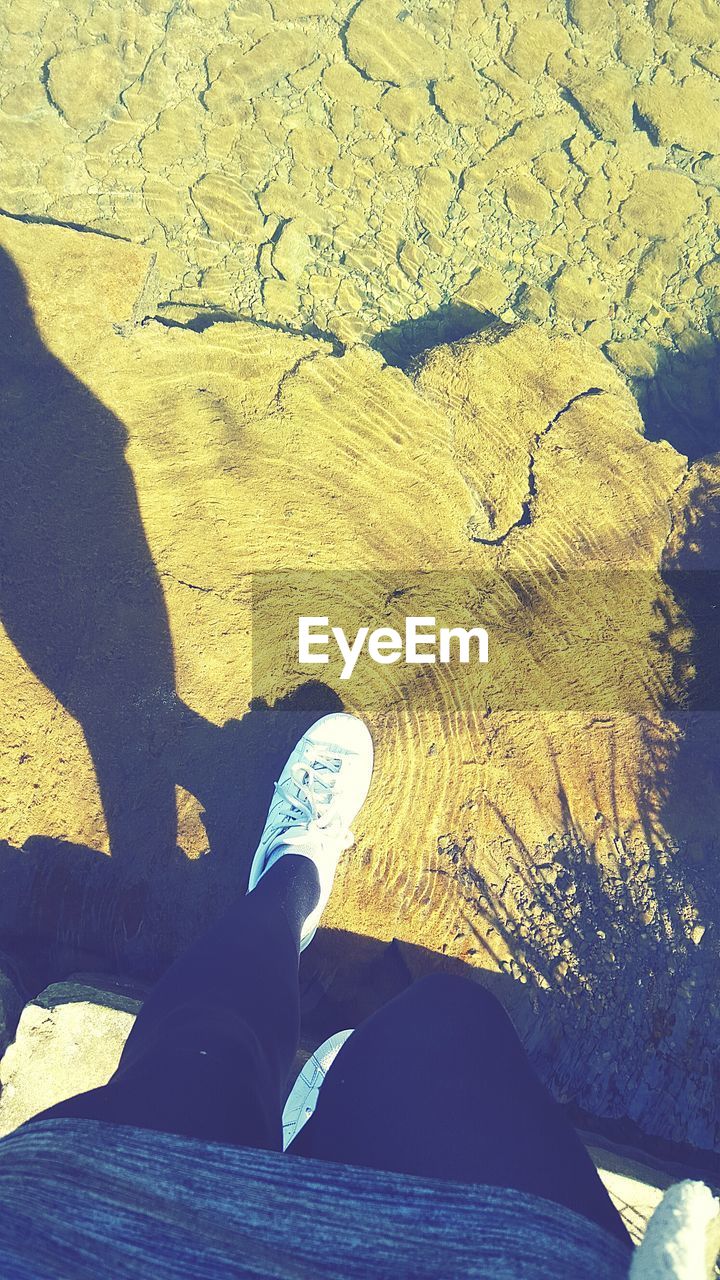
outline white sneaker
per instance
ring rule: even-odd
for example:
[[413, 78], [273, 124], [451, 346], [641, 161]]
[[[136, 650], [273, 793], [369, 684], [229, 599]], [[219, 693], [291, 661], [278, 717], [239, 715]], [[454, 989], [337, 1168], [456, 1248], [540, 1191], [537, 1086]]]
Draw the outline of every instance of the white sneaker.
[[301, 941], [301, 951], [311, 942], [330, 894], [340, 853], [355, 842], [350, 827], [367, 797], [373, 769], [373, 745], [369, 731], [361, 720], [347, 713], [332, 713], [316, 721], [300, 740], [289, 758], [275, 787], [266, 822], [250, 871], [248, 893], [253, 890], [264, 873], [284, 854], [304, 854], [317, 866], [320, 880], [320, 898], [317, 906], [306, 921]]
[[282, 1116], [283, 1132], [283, 1150], [287, 1150], [315, 1111], [321, 1087], [329, 1069], [342, 1046], [352, 1033], [352, 1028], [334, 1034], [320, 1045], [309, 1058], [298, 1075], [285, 1103]]

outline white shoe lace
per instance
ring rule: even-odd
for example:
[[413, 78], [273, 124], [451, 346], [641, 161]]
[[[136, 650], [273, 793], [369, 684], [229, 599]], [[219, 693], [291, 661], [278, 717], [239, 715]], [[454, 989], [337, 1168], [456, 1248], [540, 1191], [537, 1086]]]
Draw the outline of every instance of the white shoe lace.
[[290, 768], [290, 777], [275, 783], [275, 795], [282, 802], [278, 806], [277, 819], [268, 833], [268, 852], [279, 844], [300, 844], [311, 833], [331, 834], [341, 850], [349, 849], [354, 842], [354, 835], [331, 811], [333, 800], [337, 799], [336, 784], [343, 760], [329, 751], [315, 748], [312, 759], [296, 761]]

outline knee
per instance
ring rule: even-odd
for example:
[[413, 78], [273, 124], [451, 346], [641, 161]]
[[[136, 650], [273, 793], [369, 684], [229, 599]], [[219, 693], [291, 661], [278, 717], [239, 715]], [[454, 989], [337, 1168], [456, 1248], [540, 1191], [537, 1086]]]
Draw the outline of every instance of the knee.
[[509, 1024], [508, 1016], [501, 1002], [486, 988], [476, 980], [445, 972], [435, 972], [424, 976], [415, 982], [412, 989], [418, 998], [449, 1016], [454, 1014], [461, 1018], [465, 1027], [470, 1021], [485, 1027]]

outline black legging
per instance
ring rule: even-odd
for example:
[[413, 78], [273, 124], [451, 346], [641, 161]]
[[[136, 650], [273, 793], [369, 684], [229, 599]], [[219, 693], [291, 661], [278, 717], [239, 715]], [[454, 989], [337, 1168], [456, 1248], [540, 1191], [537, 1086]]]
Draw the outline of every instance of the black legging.
[[[503, 1007], [483, 986], [465, 978], [436, 974], [417, 981], [362, 1024], [341, 1049], [322, 1086], [316, 1110], [292, 1145], [295, 1154], [423, 1176], [512, 1187], [564, 1204], [629, 1244], [628, 1234], [576, 1132], [535, 1075]], [[126, 1043], [118, 1067], [108, 1084], [54, 1106], [42, 1116], [92, 1118], [273, 1151], [282, 1149], [282, 1109], [299, 1039], [298, 957], [302, 924], [318, 899], [318, 874], [309, 859], [288, 854], [269, 870], [252, 893], [239, 899], [218, 923], [172, 964], [144, 1003]]]

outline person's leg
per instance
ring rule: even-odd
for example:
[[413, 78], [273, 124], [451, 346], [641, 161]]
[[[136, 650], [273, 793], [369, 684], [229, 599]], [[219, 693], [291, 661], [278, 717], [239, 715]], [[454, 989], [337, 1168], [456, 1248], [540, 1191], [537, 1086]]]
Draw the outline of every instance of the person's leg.
[[361, 808], [370, 785], [373, 762], [372, 740], [365, 724], [349, 714], [335, 713], [319, 718], [300, 739], [276, 783], [265, 826], [250, 868], [248, 891], [205, 936], [173, 964], [145, 1002], [124, 1049], [118, 1069], [107, 1085], [60, 1104], [32, 1120], [73, 1116], [100, 1119], [236, 1144], [280, 1149], [282, 1144], [282, 1109], [287, 1078], [295, 1056], [299, 1029], [298, 963], [300, 950], [310, 942], [332, 887], [338, 858], [354, 842], [349, 826]]
[[291, 1147], [296, 1154], [428, 1177], [513, 1187], [563, 1204], [591, 1219], [627, 1243], [630, 1239], [585, 1149], [572, 1126], [534, 1073], [515, 1031], [501, 1004], [480, 984], [458, 977], [434, 974], [417, 982], [362, 1024], [341, 1048], [320, 1089], [316, 1110]]
[[213, 927], [173, 963], [143, 1004], [123, 1051], [119, 1066], [107, 1085], [63, 1102], [34, 1119], [82, 1117], [130, 1124], [199, 1138], [281, 1150], [284, 1091], [296, 1052], [299, 1028], [298, 964], [301, 932], [319, 897], [319, 873], [310, 858], [287, 854], [271, 866], [251, 893], [239, 899]]

